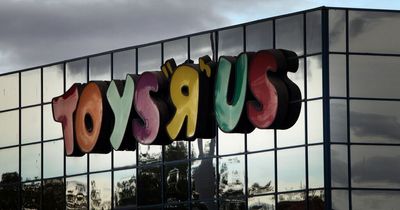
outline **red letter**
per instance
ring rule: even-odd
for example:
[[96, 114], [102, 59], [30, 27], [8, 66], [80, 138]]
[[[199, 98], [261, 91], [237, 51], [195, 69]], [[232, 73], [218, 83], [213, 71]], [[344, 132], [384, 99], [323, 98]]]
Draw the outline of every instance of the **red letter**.
[[76, 156], [84, 154], [77, 148], [77, 146], [74, 141], [74, 117], [73, 115], [77, 105], [79, 97], [79, 90], [80, 84], [76, 83], [65, 93], [61, 96], [52, 99], [52, 103], [53, 117], [55, 121], [62, 123], [64, 140], [65, 145], [66, 155]]
[[273, 72], [277, 72], [278, 64], [276, 59], [273, 54], [268, 51], [259, 51], [253, 58], [250, 63], [249, 74], [249, 83], [250, 89], [253, 95], [257, 101], [247, 101], [247, 112], [248, 118], [251, 123], [258, 128], [267, 128], [272, 125], [275, 119], [277, 113], [278, 107], [278, 93], [273, 84], [269, 79], [274, 80], [277, 85], [284, 87], [283, 82], [274, 78], [275, 77], [270, 78], [268, 75], [269, 71]]
[[247, 102], [247, 113], [249, 121], [255, 126], [259, 128], [269, 128], [286, 129], [292, 126], [296, 121], [299, 115], [301, 106], [301, 96], [299, 88], [287, 76], [287, 72], [290, 71], [294, 72], [297, 71], [298, 65], [298, 61], [297, 56], [294, 52], [282, 50], [264, 50], [256, 53], [250, 64], [249, 77], [250, 88], [255, 100]]

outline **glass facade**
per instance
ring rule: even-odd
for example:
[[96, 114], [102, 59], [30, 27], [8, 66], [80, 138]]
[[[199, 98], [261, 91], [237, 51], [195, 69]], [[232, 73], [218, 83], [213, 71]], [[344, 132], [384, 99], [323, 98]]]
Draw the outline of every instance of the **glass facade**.
[[[400, 13], [392, 11], [356, 10], [348, 9], [319, 8], [311, 10], [187, 36], [146, 45], [113, 51], [45, 66], [0, 75], [0, 192], [0, 209], [216, 209], [225, 210], [246, 209], [250, 210], [331, 209], [340, 210], [397, 209], [400, 193], [400, 112], [396, 111], [400, 105], [399, 82], [400, 46], [399, 35]], [[299, 87], [302, 92], [300, 117], [294, 126], [286, 130], [265, 130], [257, 129], [248, 134], [229, 134], [218, 130], [216, 138], [190, 141], [179, 141], [163, 146], [150, 146], [138, 144], [136, 151], [113, 151], [108, 154], [91, 154], [80, 157], [65, 157], [61, 125], [52, 119], [51, 99], [63, 93], [74, 83], [85, 83], [90, 80], [124, 79], [127, 74], [139, 74], [145, 71], [158, 70], [165, 60], [175, 58], [178, 64], [190, 59], [196, 64], [200, 56], [208, 55], [215, 60], [222, 55], [235, 56], [244, 51], [248, 52], [271, 48], [292, 50], [298, 54], [299, 66], [297, 73], [287, 74]]]

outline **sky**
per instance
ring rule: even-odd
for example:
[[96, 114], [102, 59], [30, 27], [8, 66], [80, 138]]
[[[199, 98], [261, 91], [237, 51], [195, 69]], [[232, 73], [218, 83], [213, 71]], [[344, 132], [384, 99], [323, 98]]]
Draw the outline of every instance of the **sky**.
[[303, 0], [255, 0], [251, 1], [229, 0], [222, 0], [218, 1], [208, 0], [197, 1], [192, 0], [70, 0], [1, 0], [0, 5], [0, 73], [18, 70], [110, 50], [152, 42], [183, 35], [222, 27], [322, 6], [392, 9], [400, 9], [400, 1], [396, 0]]

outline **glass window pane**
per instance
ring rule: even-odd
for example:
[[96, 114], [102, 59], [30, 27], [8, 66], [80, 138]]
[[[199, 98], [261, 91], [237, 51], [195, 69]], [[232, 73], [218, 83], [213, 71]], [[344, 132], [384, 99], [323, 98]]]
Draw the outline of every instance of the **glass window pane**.
[[347, 145], [331, 145], [331, 177], [332, 187], [348, 187], [348, 149]]
[[361, 56], [351, 55], [349, 62], [350, 68], [349, 72], [350, 92], [350, 96], [357, 97], [391, 98], [400, 98], [400, 84], [397, 79], [400, 78], [400, 72], [398, 67], [400, 66], [400, 58], [396, 57], [378, 56]]
[[400, 112], [398, 111], [400, 104], [400, 102], [390, 101], [378, 101], [356, 100], [350, 100], [350, 133], [352, 142], [366, 142], [371, 143], [375, 142], [380, 143], [400, 143]]
[[136, 150], [134, 151], [114, 151], [114, 168], [131, 167], [136, 166]]
[[54, 139], [61, 138], [63, 137], [62, 124], [57, 122], [53, 120], [52, 105], [50, 104], [48, 105], [44, 105], [43, 108], [43, 122], [44, 130], [43, 128], [44, 136], [44, 140]]
[[21, 149], [21, 173], [22, 181], [36, 180], [41, 178], [41, 145], [39, 144], [33, 144], [35, 145], [22, 146]]
[[345, 100], [330, 100], [330, 126], [331, 142], [347, 142], [347, 101]]
[[277, 152], [278, 160], [277, 166], [278, 174], [277, 180], [278, 182], [278, 192], [287, 191], [305, 189], [305, 151], [304, 146], [300, 148], [280, 150]]
[[307, 113], [308, 125], [307, 127], [308, 131], [308, 143], [316, 143], [323, 142], [323, 113], [322, 100], [317, 100], [313, 101], [308, 101], [308, 109]]
[[52, 66], [43, 68], [43, 102], [51, 102], [52, 98], [63, 94], [64, 90], [63, 88], [64, 82], [63, 84], [64, 78], [63, 71], [64, 65], [62, 64]]
[[243, 154], [238, 156], [233, 156], [223, 157], [219, 158], [219, 174], [220, 178], [219, 183], [219, 193], [220, 197], [227, 198], [241, 197], [244, 196], [245, 191], [245, 177], [244, 158]]
[[330, 9], [329, 12], [329, 45], [330, 51], [346, 52], [346, 14], [345, 10], [338, 10]]
[[277, 130], [277, 143], [278, 147], [284, 147], [296, 145], [300, 145], [305, 144], [305, 122], [304, 107], [304, 103], [302, 103], [301, 111], [298, 119], [295, 125], [292, 127], [286, 130]]
[[304, 64], [305, 58], [299, 58], [299, 63], [298, 70], [294, 73], [290, 72], [289, 71], [287, 75], [289, 79], [293, 81], [299, 88], [301, 93], [301, 98], [304, 99], [305, 99], [305, 78], [304, 80], [305, 75], [304, 68]]
[[270, 193], [275, 191], [275, 177], [274, 152], [264, 152], [262, 153], [248, 154], [247, 158], [248, 176], [248, 196]]
[[352, 192], [352, 208], [355, 210], [364, 210], [391, 209], [398, 209], [399, 203], [400, 192], [396, 191], [359, 191], [355, 190], [353, 191]]
[[193, 141], [190, 142], [191, 146], [191, 158], [201, 158], [205, 157], [214, 156], [216, 155], [216, 140], [214, 139], [195, 139], [197, 140]]
[[267, 21], [263, 22], [249, 25], [246, 25], [246, 51], [250, 52], [251, 51], [257, 51], [267, 49], [272, 49], [273, 47], [273, 34], [272, 21]]
[[246, 204], [244, 199], [242, 198], [232, 198], [228, 199], [221, 199], [219, 205], [220, 203], [220, 208], [218, 209], [223, 210], [227, 209], [232, 210], [245, 210], [245, 208]]
[[87, 155], [85, 154], [84, 156], [80, 157], [66, 157], [66, 171], [67, 175], [71, 175], [75, 174], [84, 173], [87, 171]]
[[330, 89], [330, 96], [338, 96], [345, 97], [347, 96], [346, 73], [346, 56], [344, 55], [332, 55], [332, 53], [329, 57], [329, 77], [330, 83], [329, 81]]
[[90, 184], [89, 188], [90, 192], [90, 198], [89, 202], [90, 206], [90, 209], [111, 209], [111, 172], [104, 172], [106, 173], [90, 174], [89, 176]]
[[75, 83], [86, 83], [87, 81], [87, 60], [85, 59], [75, 61], [66, 63], [66, 90], [67, 90]]
[[308, 147], [308, 174], [309, 188], [323, 188], [324, 186], [324, 164], [323, 162], [324, 158], [323, 151], [323, 147], [319, 145], [320, 146], [312, 146]]
[[58, 140], [60, 141], [56, 141], [48, 142], [43, 144], [44, 156], [44, 165], [43, 163], [44, 171], [44, 178], [63, 176], [64, 170], [64, 153], [63, 140]]
[[0, 113], [0, 122], [2, 122], [2, 126], [0, 126], [0, 134], [1, 132], [0, 141], [0, 147], [2, 147], [19, 144], [19, 111], [17, 110], [13, 111]]
[[188, 142], [186, 141], [175, 141], [170, 144], [165, 146], [164, 157], [164, 161], [171, 161], [178, 160], [187, 159], [188, 155]]
[[306, 34], [307, 54], [318, 53], [322, 51], [322, 33], [321, 20], [322, 22], [321, 14], [321, 10], [316, 11], [312, 12], [306, 14]]
[[260, 209], [261, 210], [275, 210], [275, 197], [274, 195], [271, 195], [267, 196], [260, 196], [252, 197], [248, 198], [248, 210]]
[[45, 209], [65, 209], [65, 188], [64, 181], [63, 177], [58, 179], [54, 179], [44, 180], [43, 193], [43, 197], [42, 208]]
[[308, 205], [309, 205], [308, 209], [324, 209], [323, 207], [325, 204], [324, 190], [322, 189], [318, 190], [311, 190], [309, 191], [308, 200]]
[[90, 172], [103, 170], [107, 170], [111, 169], [111, 152], [107, 154], [99, 154], [93, 153], [89, 154], [89, 170]]
[[41, 106], [37, 106], [35, 107], [22, 109], [21, 112], [21, 142], [23, 143], [27, 143], [36, 142], [41, 140]]
[[130, 170], [126, 170], [116, 171], [114, 173], [114, 208], [120, 207], [131, 208], [135, 206], [136, 204], [136, 188], [137, 184], [136, 173], [136, 169], [128, 169]]
[[174, 59], [177, 65], [184, 63], [188, 58], [188, 41], [187, 37], [182, 39], [166, 42], [164, 44], [164, 61], [165, 61], [172, 58]]
[[147, 46], [148, 47], [143, 47], [138, 49], [138, 73], [140, 74], [146, 71], [160, 71], [161, 63], [162, 62], [161, 57], [161, 47], [160, 43], [155, 45]]
[[303, 16], [301, 13], [300, 15], [296, 15], [278, 19], [276, 21], [275, 35], [276, 39], [276, 49], [285, 49], [290, 50], [296, 52], [298, 56], [304, 55], [304, 44], [303, 39], [304, 35]]
[[37, 104], [41, 103], [41, 72], [40, 68], [35, 70], [27, 71], [21, 73], [21, 102], [22, 106]]
[[88, 202], [87, 195], [87, 177], [88, 176], [84, 175], [82, 176], [70, 177], [66, 178], [66, 205], [68, 210], [71, 209], [86, 209], [87, 207]]
[[19, 189], [20, 184], [16, 184], [12, 185], [4, 185], [2, 186], [2, 190], [3, 192], [5, 191], [7, 193], [3, 193], [2, 192], [2, 196], [0, 200], [0, 206], [5, 209], [20, 209], [18, 202], [19, 198]]
[[215, 198], [216, 196], [217, 176], [216, 159], [201, 159], [192, 161], [191, 166], [191, 190], [192, 190], [191, 194], [192, 200], [206, 200]]
[[357, 146], [353, 145], [351, 148], [351, 164], [352, 186], [355, 187], [382, 188], [400, 188], [400, 169], [400, 146]]
[[4, 184], [9, 183], [15, 182], [19, 182], [19, 150], [18, 146], [13, 148], [5, 149], [0, 150], [0, 166], [1, 164], [0, 171], [0, 183]]
[[125, 80], [127, 74], [136, 74], [136, 51], [137, 50], [133, 49], [132, 50], [128, 50], [120, 52], [117, 52], [113, 54], [113, 79], [118, 79]]
[[1, 100], [0, 106], [0, 110], [15, 108], [19, 106], [19, 75], [17, 72], [16, 74], [12, 74], [3, 76], [0, 77], [0, 102]]
[[339, 210], [349, 210], [349, 198], [348, 191], [346, 190], [332, 190], [332, 209]]
[[194, 36], [190, 37], [190, 59], [191, 59], [196, 63], [198, 63], [198, 58], [207, 55], [211, 57], [209, 58], [213, 58], [214, 54], [213, 53], [213, 44], [215, 43], [213, 34], [204, 34], [202, 35]]
[[89, 58], [89, 80], [110, 80], [111, 78], [111, 58], [110, 54], [105, 54], [107, 55], [103, 55]]
[[172, 165], [166, 165], [164, 168], [164, 177], [165, 195], [164, 200], [165, 198], [165, 202], [177, 202], [184, 201], [188, 200], [188, 164], [186, 163], [180, 163], [182, 164]]
[[236, 27], [236, 28], [224, 30], [218, 32], [219, 39], [218, 46], [218, 56], [236, 56], [242, 52], [243, 52], [244, 48], [243, 43], [243, 27]]
[[161, 161], [162, 155], [162, 146], [156, 145], [146, 145], [138, 144], [139, 160], [139, 164], [148, 164]]
[[22, 186], [22, 209], [40, 209], [41, 207], [41, 201], [40, 203], [41, 197], [41, 182], [39, 181], [35, 181], [37, 182], [32, 182], [24, 183]]
[[351, 52], [386, 53], [400, 53], [400, 43], [392, 40], [397, 40], [400, 35], [400, 31], [398, 26], [400, 25], [400, 14], [393, 12], [382, 12], [360, 11], [353, 11], [349, 10], [349, 48]]
[[145, 205], [156, 204], [161, 203], [161, 195], [162, 191], [160, 190], [161, 188], [161, 176], [162, 176], [161, 172], [161, 168], [159, 166], [157, 167], [152, 167], [139, 169], [138, 176], [138, 204], [141, 205]]
[[244, 134], [234, 133], [225, 133], [218, 128], [218, 147], [219, 155], [224, 155], [244, 152], [244, 148], [245, 138]]
[[305, 203], [306, 193], [304, 192], [298, 192], [294, 193], [280, 194], [278, 196], [278, 201], [277, 208], [278, 210], [283, 209], [288, 209], [305, 210], [306, 208], [306, 201]]
[[192, 202], [192, 204], [191, 205], [193, 210], [199, 209], [203, 209], [208, 210], [217, 209], [217, 202], [215, 201], [201, 202], [203, 201], [195, 201], [197, 202]]
[[322, 97], [322, 56], [318, 55], [319, 56], [315, 56], [307, 57], [307, 97], [308, 99], [313, 98]]
[[270, 149], [274, 147], [274, 130], [270, 129], [260, 129], [256, 128], [252, 133], [247, 134], [247, 150], [250, 151], [257, 151], [261, 150]]
[[164, 209], [167, 210], [189, 210], [189, 205], [187, 204], [166, 204], [168, 205], [164, 205]]

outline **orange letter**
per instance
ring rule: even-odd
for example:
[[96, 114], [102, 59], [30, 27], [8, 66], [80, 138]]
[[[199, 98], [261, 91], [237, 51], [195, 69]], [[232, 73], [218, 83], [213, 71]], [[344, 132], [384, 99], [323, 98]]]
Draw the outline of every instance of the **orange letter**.
[[110, 108], [107, 102], [105, 94], [107, 90], [107, 82], [89, 82], [83, 90], [79, 101], [77, 111], [76, 109], [75, 128], [76, 136], [78, 144], [82, 152], [88, 153], [93, 152], [106, 153], [112, 150], [109, 140], [110, 134], [110, 129], [112, 126], [111, 122], [113, 119], [109, 116], [110, 112]]

